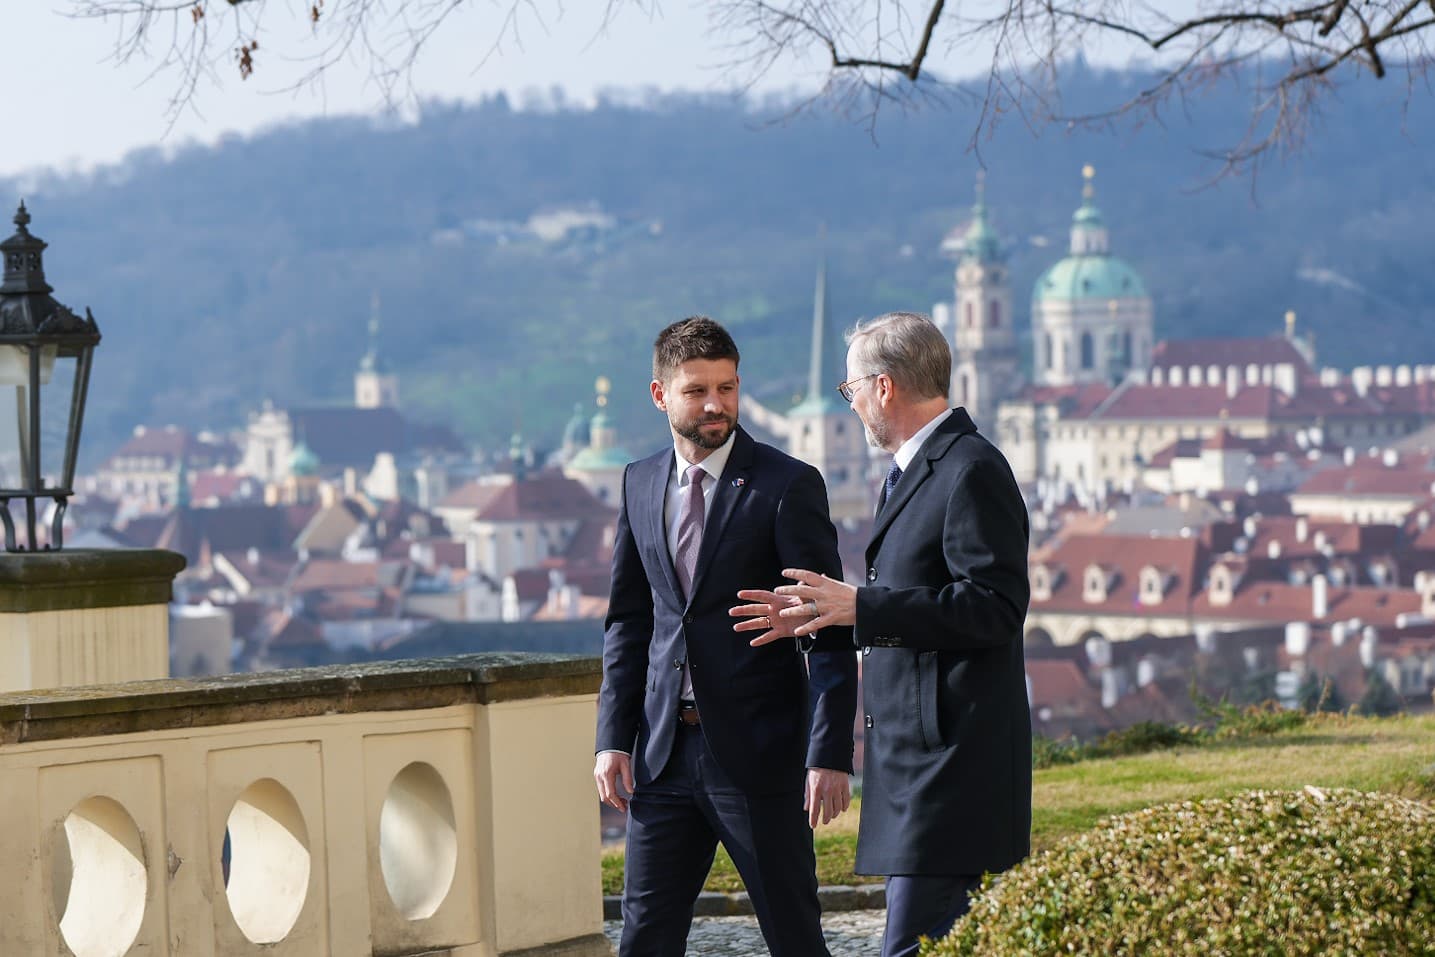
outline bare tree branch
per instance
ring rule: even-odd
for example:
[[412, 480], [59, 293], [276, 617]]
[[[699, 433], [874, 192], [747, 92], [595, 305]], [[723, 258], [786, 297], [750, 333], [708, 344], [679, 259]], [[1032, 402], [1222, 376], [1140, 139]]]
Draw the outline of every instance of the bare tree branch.
[[[1174, 18], [1155, 0], [700, 0], [711, 10], [714, 41], [729, 53], [729, 75], [748, 89], [782, 63], [821, 54], [828, 81], [802, 108], [826, 103], [873, 124], [881, 107], [957, 99], [979, 105], [980, 120], [970, 146], [1012, 114], [1025, 123], [1107, 126], [1122, 119], [1152, 121], [1218, 82], [1243, 83], [1256, 76], [1247, 135], [1220, 153], [1227, 170], [1244, 169], [1268, 154], [1299, 148], [1324, 99], [1340, 84], [1360, 75], [1404, 77], [1407, 97], [1417, 95], [1435, 60], [1435, 0], [1205, 0], [1197, 16]], [[386, 99], [412, 94], [412, 71], [438, 31], [454, 29], [458, 12], [484, 9], [482, 35], [473, 45], [476, 67], [510, 47], [521, 49], [530, 26], [543, 31], [565, 11], [561, 0], [237, 0], [69, 0], [71, 15], [116, 22], [115, 60], [152, 62], [154, 74], [175, 77], [170, 117], [195, 105], [201, 87], [233, 70], [264, 77], [298, 45], [307, 66], [294, 85], [321, 84], [325, 73], [342, 60], [360, 60]], [[1157, 57], [1156, 81], [1124, 102], [1071, 114], [1061, 103], [1061, 81], [1071, 59], [1108, 38]], [[652, 12], [659, 0], [604, 0], [601, 35], [612, 29], [616, 10], [634, 5]], [[970, 62], [975, 50], [986, 75], [956, 81], [937, 74], [971, 74], [956, 64]]]

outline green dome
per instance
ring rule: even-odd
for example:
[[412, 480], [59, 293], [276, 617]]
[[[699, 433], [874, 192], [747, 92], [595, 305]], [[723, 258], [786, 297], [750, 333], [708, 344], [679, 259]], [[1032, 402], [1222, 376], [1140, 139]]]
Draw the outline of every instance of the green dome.
[[290, 456], [289, 465], [290, 473], [295, 476], [308, 477], [317, 474], [320, 464], [319, 458], [302, 439], [295, 446]]
[[625, 449], [615, 447], [596, 449], [590, 447], [582, 450], [568, 463], [567, 468], [580, 471], [594, 471], [622, 469], [631, 462], [632, 458]]
[[1034, 286], [1033, 302], [1089, 299], [1106, 300], [1147, 296], [1144, 284], [1134, 269], [1123, 260], [1109, 255], [1090, 255], [1086, 256], [1069, 256], [1057, 262], [1041, 275]]

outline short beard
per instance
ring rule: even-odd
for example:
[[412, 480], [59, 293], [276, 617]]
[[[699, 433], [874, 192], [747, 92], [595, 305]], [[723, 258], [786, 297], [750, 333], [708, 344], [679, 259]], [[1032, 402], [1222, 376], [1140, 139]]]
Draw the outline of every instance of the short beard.
[[882, 420], [876, 420], [871, 424], [863, 423], [865, 437], [869, 446], [885, 451], [890, 437], [890, 430], [887, 423]]
[[[737, 426], [737, 416], [720, 415], [682, 424], [674, 423], [673, 427], [675, 432], [698, 447], [712, 451], [723, 446]], [[724, 422], [727, 426], [719, 438], [710, 437], [702, 431], [702, 426], [717, 422]]]

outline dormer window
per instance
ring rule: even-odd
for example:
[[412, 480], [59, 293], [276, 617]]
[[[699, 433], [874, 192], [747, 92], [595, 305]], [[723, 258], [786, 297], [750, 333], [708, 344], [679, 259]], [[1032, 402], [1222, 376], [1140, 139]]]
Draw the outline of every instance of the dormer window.
[[1097, 603], [1107, 601], [1116, 583], [1117, 576], [1115, 568], [1098, 564], [1087, 565], [1084, 577], [1083, 598], [1086, 602]]
[[1164, 600], [1174, 577], [1170, 572], [1148, 565], [1141, 570], [1140, 576], [1139, 599], [1142, 605], [1149, 606], [1159, 604]]
[[1031, 580], [1032, 590], [1032, 599], [1039, 601], [1049, 601], [1054, 591], [1059, 588], [1064, 576], [1064, 571], [1060, 565], [1040, 563], [1033, 567]]
[[1242, 573], [1225, 564], [1218, 564], [1212, 568], [1209, 582], [1210, 600], [1213, 606], [1225, 606], [1230, 604], [1239, 585]]

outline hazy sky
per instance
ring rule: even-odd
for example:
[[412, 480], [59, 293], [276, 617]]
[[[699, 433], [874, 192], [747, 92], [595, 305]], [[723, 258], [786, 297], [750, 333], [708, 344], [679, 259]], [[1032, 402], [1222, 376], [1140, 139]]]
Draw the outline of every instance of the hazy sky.
[[[260, 45], [255, 76], [241, 82], [232, 64], [224, 61], [171, 128], [167, 108], [178, 83], [175, 74], [152, 75], [154, 58], [121, 65], [113, 61], [119, 22], [73, 19], [62, 14], [73, 6], [63, 0], [6, 0], [0, 40], [0, 57], [7, 79], [7, 137], [0, 159], [0, 175], [49, 166], [81, 169], [113, 161], [137, 146], [213, 140], [229, 131], [245, 132], [297, 117], [376, 111], [385, 101], [360, 66], [346, 63], [329, 70], [323, 86], [286, 90], [303, 65], [278, 59], [282, 53], [296, 54], [293, 23], [287, 11], [302, 5], [274, 0], [265, 26], [275, 34]], [[492, 33], [494, 4], [478, 1], [435, 35], [414, 76], [418, 96], [468, 100], [499, 89], [515, 94], [559, 84], [579, 99], [602, 87], [657, 87], [663, 89], [730, 89], [734, 80], [722, 67], [731, 58], [710, 30], [706, 9], [696, 0], [663, 0], [653, 15], [634, 5], [622, 7], [609, 34], [601, 35], [601, 0], [565, 0], [533, 0], [548, 19], [546, 31], [532, 13], [523, 21], [522, 50], [509, 43], [501, 53], [479, 66]], [[820, 63], [785, 62], [767, 77], [767, 88], [811, 87], [821, 80]], [[1109, 61], [1120, 55], [1115, 50], [1092, 58]], [[154, 48], [162, 48], [167, 35], [154, 38]], [[225, 41], [218, 48], [227, 52], [236, 45]], [[1171, 0], [1178, 8], [1196, 0]]]

